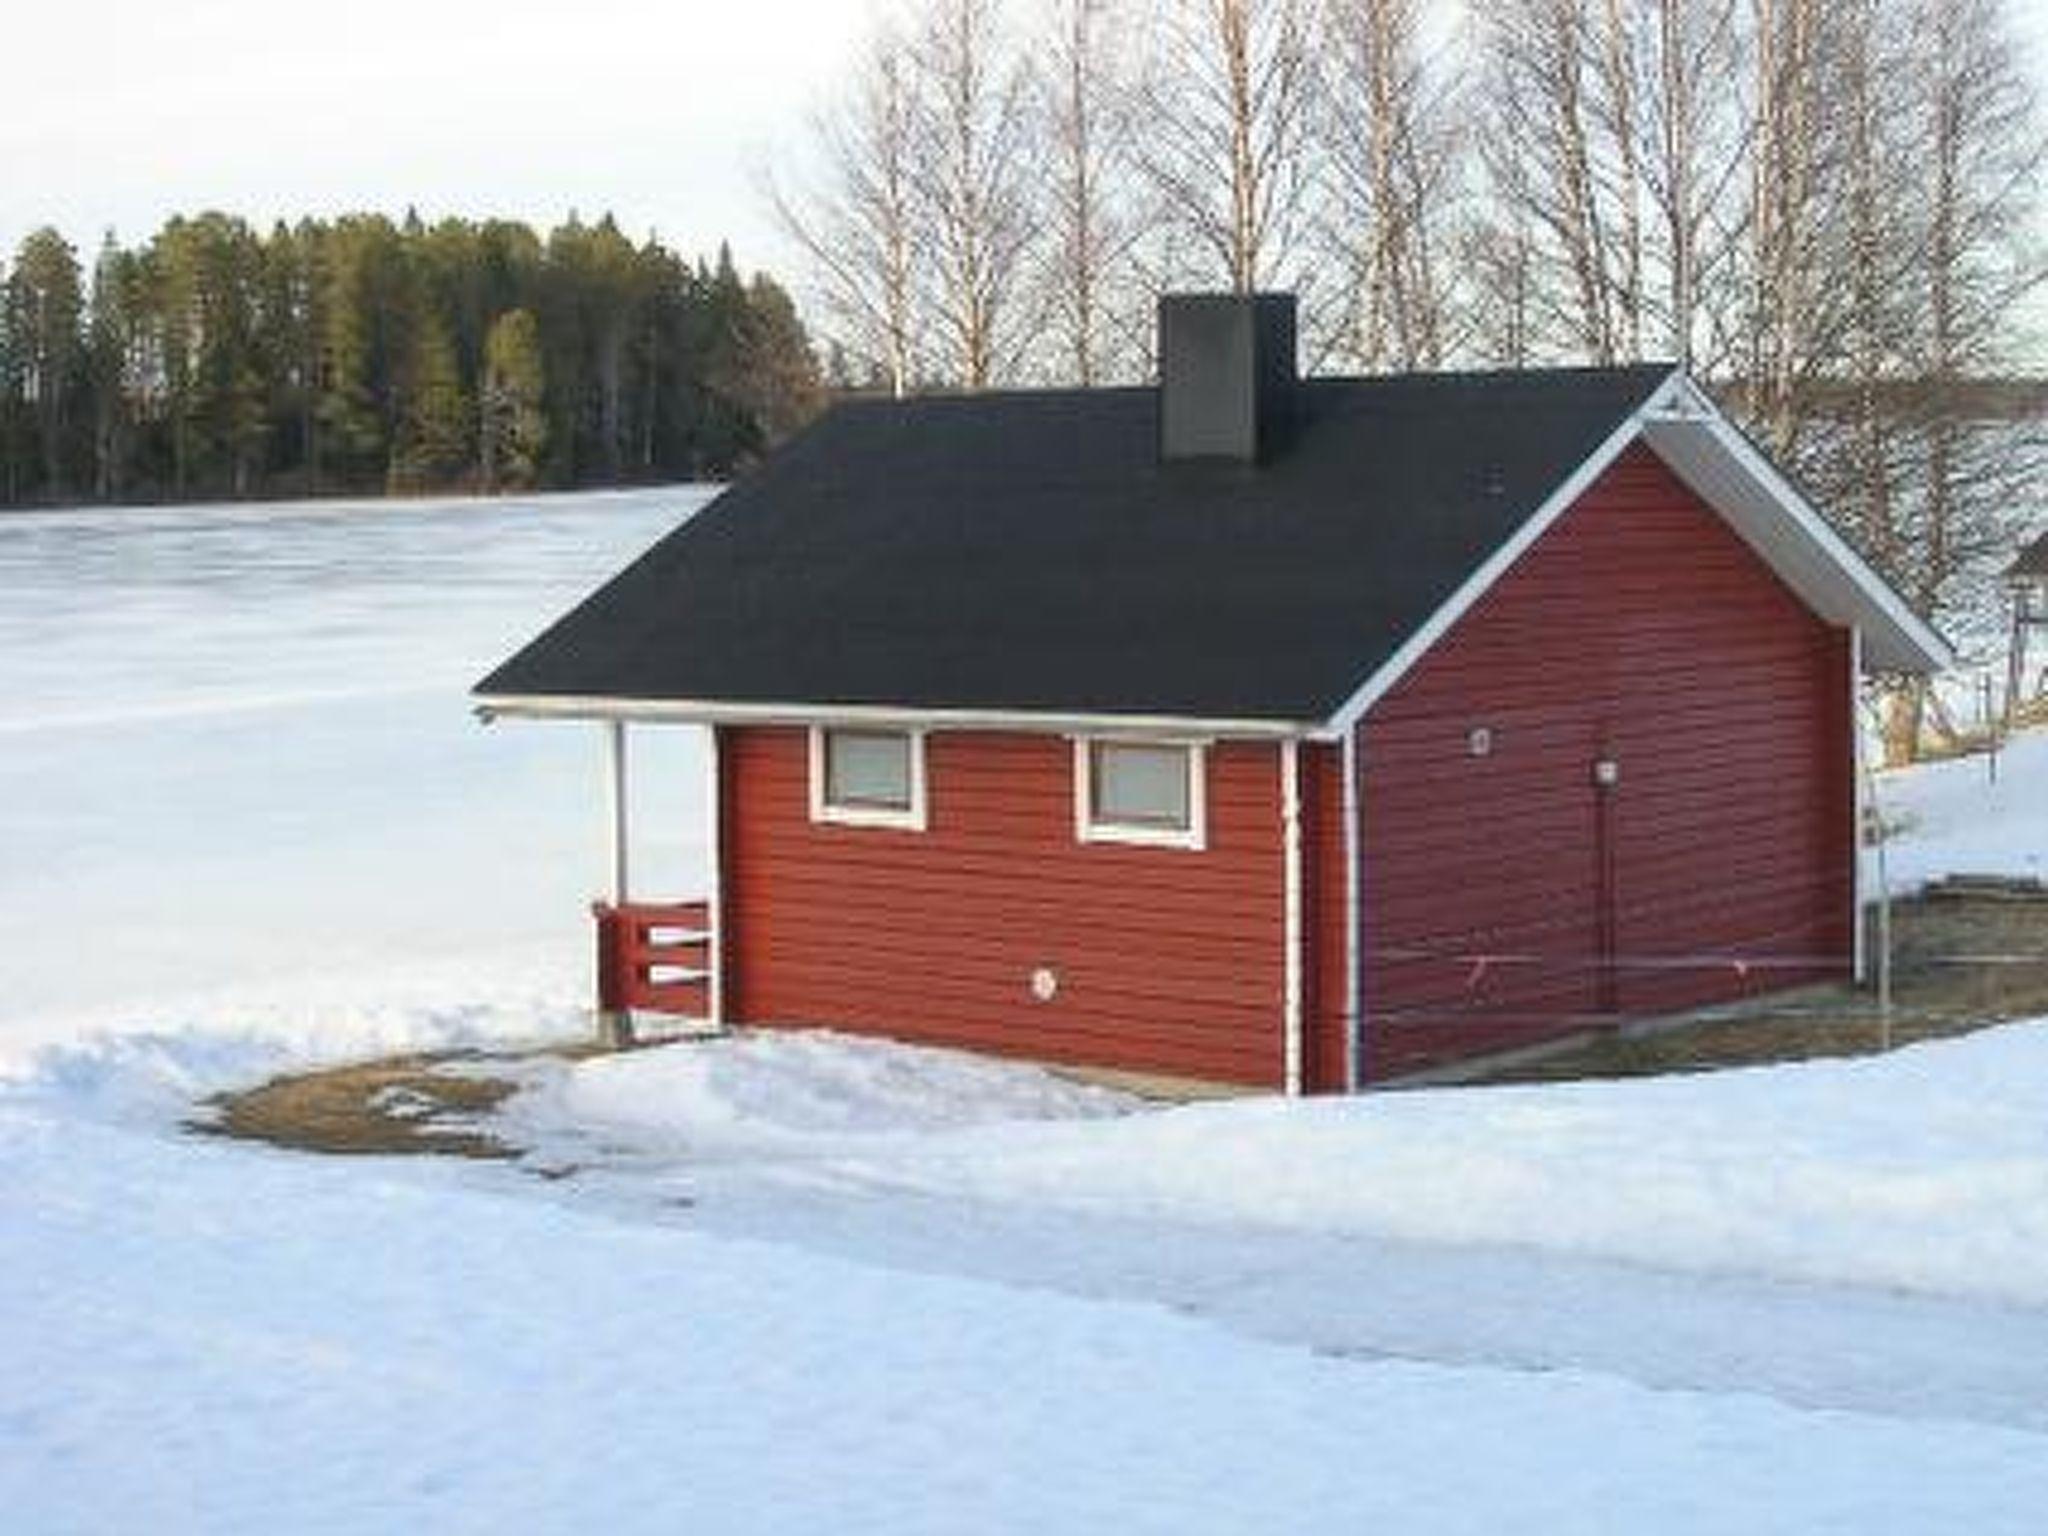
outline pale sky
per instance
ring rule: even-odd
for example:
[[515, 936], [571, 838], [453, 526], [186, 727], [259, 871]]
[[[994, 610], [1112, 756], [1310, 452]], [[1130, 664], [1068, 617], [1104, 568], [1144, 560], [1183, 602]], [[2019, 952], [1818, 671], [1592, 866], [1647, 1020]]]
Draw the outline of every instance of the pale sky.
[[[635, 239], [652, 229], [686, 255], [706, 254], [729, 238], [742, 267], [767, 266], [794, 283], [801, 276], [763, 208], [758, 170], [801, 140], [806, 111], [832, 86], [871, 13], [871, 0], [354, 0], [315, 9], [278, 0], [63, 0], [7, 6], [6, 94], [0, 101], [0, 253], [38, 224], [56, 224], [88, 261], [106, 229], [139, 244], [169, 215], [221, 208], [265, 227], [275, 218], [358, 210], [517, 217], [545, 228], [573, 209], [590, 218], [609, 209]], [[2007, 0], [2045, 87], [2048, 91], [2048, 0]]]
[[609, 209], [634, 238], [652, 229], [685, 254], [708, 254], [727, 237], [743, 266], [778, 265], [783, 254], [756, 191], [760, 162], [800, 138], [805, 111], [830, 83], [869, 12], [863, 0], [359, 0], [319, 8], [277, 0], [64, 0], [5, 8], [8, 62], [0, 113], [0, 250], [9, 254], [28, 229], [53, 223], [89, 258], [107, 227], [139, 244], [169, 215], [219, 208], [267, 226], [274, 218], [357, 210], [514, 217], [549, 226], [574, 209], [589, 219]]

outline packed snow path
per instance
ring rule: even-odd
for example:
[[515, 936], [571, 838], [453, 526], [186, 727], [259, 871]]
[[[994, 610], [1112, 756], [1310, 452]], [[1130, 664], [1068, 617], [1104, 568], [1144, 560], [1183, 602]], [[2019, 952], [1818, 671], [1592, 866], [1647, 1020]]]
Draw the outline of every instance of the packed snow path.
[[1019, 1211], [945, 1200], [810, 1198], [769, 1187], [748, 1198], [706, 1193], [695, 1227], [767, 1238], [897, 1267], [966, 1275], [1098, 1298], [1162, 1303], [1255, 1337], [1338, 1355], [1532, 1371], [1581, 1370], [1612, 1375], [1648, 1388], [1763, 1395], [1794, 1406], [1914, 1418], [1971, 1420], [2048, 1432], [2048, 1312], [1842, 1286], [1681, 1274], [1518, 1249], [1410, 1244], [1371, 1238], [1329, 1238]]
[[[1592, 1369], [1655, 1388], [1765, 1394], [1795, 1405], [2048, 1429], [2048, 1021], [1876, 1058], [1658, 1081], [1434, 1092], [1291, 1108], [1260, 1100], [1105, 1116], [1114, 1102], [1013, 1067], [829, 1036], [747, 1038], [532, 1069], [533, 1085], [502, 1117], [542, 1169], [574, 1173], [550, 1187], [576, 1204], [906, 1268], [1175, 1307], [1253, 1336], [1333, 1354], [1538, 1370]], [[1815, 1270], [1858, 1283], [1815, 1283]]]
[[0, 1224], [18, 1261], [0, 1267], [0, 1502], [11, 1529], [44, 1534], [116, 1530], [366, 1532], [405, 1526], [447, 1531], [800, 1532], [1399, 1530], [1407, 1533], [1584, 1530], [2033, 1533], [2048, 1496], [2048, 1438], [2000, 1427], [1795, 1409], [1749, 1393], [1659, 1392], [1579, 1369], [1535, 1373], [1357, 1358], [1251, 1339], [1163, 1310], [861, 1263], [479, 1188], [469, 1167], [334, 1162], [185, 1142], [0, 1107]]

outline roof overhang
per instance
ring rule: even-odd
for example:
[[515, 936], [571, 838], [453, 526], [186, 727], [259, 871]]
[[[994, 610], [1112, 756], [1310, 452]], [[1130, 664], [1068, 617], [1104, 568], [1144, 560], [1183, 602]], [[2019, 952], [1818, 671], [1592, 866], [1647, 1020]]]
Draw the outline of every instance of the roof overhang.
[[1953, 664], [1953, 650], [1855, 551], [1682, 370], [1676, 370], [1556, 489], [1526, 522], [1315, 731], [1319, 737], [1343, 737], [1437, 643], [1626, 450], [1639, 441], [1647, 443], [1681, 480], [1705, 501], [1818, 616], [1835, 625], [1860, 631], [1863, 664], [1867, 670], [1928, 674]]
[[1869, 670], [1922, 674], [1940, 671], [1954, 662], [1953, 649], [1868, 565], [1751, 442], [1713, 404], [1692, 380], [1680, 376], [1641, 413], [1643, 437], [1672, 470], [1721, 515], [1812, 611], [1832, 624], [1861, 630], [1864, 662]]
[[716, 725], [862, 725], [901, 730], [994, 730], [1053, 735], [1117, 735], [1185, 739], [1248, 738], [1276, 740], [1303, 736], [1313, 729], [1313, 723], [1264, 719], [1228, 719], [1175, 715], [920, 708], [855, 704], [632, 699], [595, 696], [478, 694], [475, 713], [487, 723], [499, 719], [573, 720]]

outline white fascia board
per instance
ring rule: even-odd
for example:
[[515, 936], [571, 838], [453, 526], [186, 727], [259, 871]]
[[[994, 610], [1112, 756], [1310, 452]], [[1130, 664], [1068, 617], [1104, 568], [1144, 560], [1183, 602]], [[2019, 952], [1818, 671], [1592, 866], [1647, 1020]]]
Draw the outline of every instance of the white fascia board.
[[1041, 713], [970, 709], [921, 709], [893, 706], [629, 699], [562, 695], [476, 695], [475, 712], [487, 722], [498, 719], [619, 720], [644, 722], [744, 725], [862, 725], [905, 730], [982, 730], [1069, 735], [1079, 733], [1105, 737], [1208, 739], [1231, 737], [1275, 740], [1302, 737], [1312, 728], [1311, 722], [1146, 715]]
[[1652, 405], [1666, 401], [1685, 378], [1676, 371], [1642, 406], [1623, 421], [1495, 552], [1383, 663], [1344, 702], [1315, 733], [1318, 739], [1339, 739], [1353, 730], [1365, 714], [1421, 660], [1440, 638], [1465, 616], [1512, 566], [1642, 434], [1644, 419]]
[[1672, 470], [1715, 509], [1745, 541], [1814, 612], [1840, 627], [1861, 629], [1865, 663], [1876, 670], [1931, 674], [1953, 664], [1953, 649], [1882, 578], [1697, 386], [1686, 380], [1684, 400], [1647, 413], [1645, 437]]

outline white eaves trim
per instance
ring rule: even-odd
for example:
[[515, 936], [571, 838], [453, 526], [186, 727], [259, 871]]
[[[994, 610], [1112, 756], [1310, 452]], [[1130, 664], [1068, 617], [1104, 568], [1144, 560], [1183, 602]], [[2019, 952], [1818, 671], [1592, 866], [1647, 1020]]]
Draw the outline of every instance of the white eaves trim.
[[905, 730], [993, 730], [1065, 735], [1086, 734], [1104, 737], [1206, 739], [1221, 737], [1280, 739], [1300, 736], [1312, 729], [1314, 722], [1128, 714], [1070, 714], [974, 709], [922, 709], [891, 706], [627, 699], [598, 696], [544, 695], [476, 695], [475, 712], [487, 722], [499, 718], [749, 725], [858, 726]]
[[1862, 630], [1864, 660], [1880, 670], [1936, 672], [1951, 664], [1953, 651], [1849, 546], [1681, 370], [1675, 370], [1412, 635], [1347, 698], [1315, 734], [1324, 739], [1345, 736], [1637, 440], [1646, 441], [1681, 480], [1706, 501], [1815, 612], [1832, 623]]
[[1643, 412], [1644, 437], [1674, 472], [1717, 511], [1815, 612], [1840, 627], [1861, 629], [1864, 663], [1873, 670], [1922, 673], [1942, 670], [1953, 662], [1953, 650], [1848, 544], [1784, 476], [1690, 379], [1680, 378], [1681, 397]]

